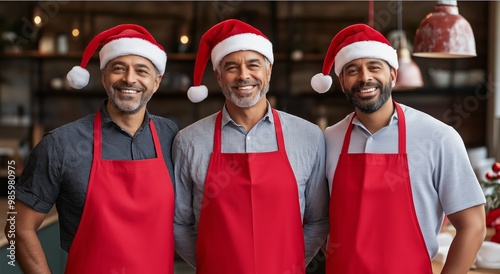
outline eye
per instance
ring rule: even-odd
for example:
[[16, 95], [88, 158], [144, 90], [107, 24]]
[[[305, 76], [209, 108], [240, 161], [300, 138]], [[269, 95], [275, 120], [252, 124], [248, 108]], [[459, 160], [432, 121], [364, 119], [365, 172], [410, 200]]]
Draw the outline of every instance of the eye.
[[114, 66], [113, 68], [112, 66], [112, 71], [117, 72], [125, 71], [125, 68], [122, 66]]
[[141, 75], [145, 75], [149, 74], [149, 71], [145, 69], [140, 69], [136, 70], [137, 73]]
[[358, 69], [354, 68], [349, 68], [346, 70], [346, 74], [351, 75], [351, 76], [354, 75], [358, 73]]
[[253, 63], [248, 66], [251, 70], [255, 70], [260, 68], [260, 65], [255, 63]]

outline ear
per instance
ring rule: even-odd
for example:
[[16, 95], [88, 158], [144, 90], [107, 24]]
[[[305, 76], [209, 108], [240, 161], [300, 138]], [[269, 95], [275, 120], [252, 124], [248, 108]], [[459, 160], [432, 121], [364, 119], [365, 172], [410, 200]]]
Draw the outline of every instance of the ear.
[[341, 72], [338, 76], [340, 85], [343, 93], [345, 93], [345, 91], [343, 79], [343, 72]]
[[159, 74], [158, 74], [155, 79], [154, 84], [153, 93], [155, 93], [159, 88], [163, 75]]
[[392, 67], [390, 67], [391, 81], [392, 87], [393, 89], [396, 83], [397, 77], [397, 69], [396, 69]]
[[105, 86], [106, 88], [106, 67], [103, 69], [101, 69], [101, 82], [104, 88]]
[[273, 64], [269, 62], [269, 67], [267, 69], [267, 77], [268, 83], [271, 79], [271, 77]]
[[214, 71], [215, 75], [218, 83], [221, 87], [222, 85], [221, 73], [219, 72], [220, 68], [215, 70]]

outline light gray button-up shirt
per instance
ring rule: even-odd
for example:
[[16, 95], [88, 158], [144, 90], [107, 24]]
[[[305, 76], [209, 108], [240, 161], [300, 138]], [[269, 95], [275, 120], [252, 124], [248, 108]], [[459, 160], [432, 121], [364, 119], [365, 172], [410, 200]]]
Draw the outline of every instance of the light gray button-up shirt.
[[[282, 112], [278, 111], [282, 126], [287, 154], [298, 184], [298, 193], [301, 215], [304, 225], [305, 251], [306, 263], [310, 262], [326, 239], [329, 229], [328, 215], [329, 195], [325, 174], [325, 144], [323, 134], [319, 127], [301, 118]], [[174, 228], [176, 252], [192, 266], [196, 266], [196, 240], [205, 180], [212, 150], [215, 122], [217, 113], [196, 122], [180, 131], [174, 140], [173, 151], [176, 197], [176, 207], [174, 221]], [[277, 143], [272, 112], [268, 103], [268, 113], [247, 133], [245, 128], [235, 123], [224, 107], [222, 118], [222, 150], [226, 153], [268, 152], [277, 150]]]

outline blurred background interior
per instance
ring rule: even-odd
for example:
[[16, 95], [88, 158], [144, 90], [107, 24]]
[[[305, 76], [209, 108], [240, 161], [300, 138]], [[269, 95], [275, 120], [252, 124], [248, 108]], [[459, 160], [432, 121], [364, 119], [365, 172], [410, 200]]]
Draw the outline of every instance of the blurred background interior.
[[[500, 3], [495, 1], [458, 1], [459, 14], [469, 22], [474, 36], [456, 39], [475, 42], [475, 56], [464, 58], [431, 58], [407, 55], [413, 51], [417, 30], [423, 19], [434, 10], [438, 3], [455, 1], [200, 1], [137, 1], [115, 2], [73, 1], [39, 1], [7, 2], [1, 1], [0, 6], [0, 187], [2, 193], [2, 215], [7, 193], [8, 161], [15, 160], [16, 177], [22, 172], [24, 161], [45, 132], [89, 114], [95, 113], [106, 95], [100, 81], [97, 53], [88, 66], [92, 80], [83, 90], [72, 90], [65, 81], [66, 74], [73, 66], [79, 65], [83, 50], [92, 37], [101, 31], [121, 23], [137, 23], [147, 28], [168, 53], [167, 70], [160, 88], [147, 107], [151, 113], [174, 119], [181, 128], [221, 109], [224, 100], [209, 64], [202, 80], [209, 90], [209, 97], [201, 103], [193, 104], [187, 98], [186, 91], [192, 84], [192, 74], [199, 38], [209, 27], [225, 19], [236, 18], [251, 24], [263, 31], [273, 43], [275, 55], [269, 100], [273, 106], [316, 123], [323, 128], [340, 120], [353, 110], [342, 94], [337, 78], [333, 73], [334, 85], [327, 94], [317, 94], [310, 86], [310, 78], [321, 70], [322, 62], [330, 41], [339, 30], [353, 23], [366, 23], [383, 33], [400, 53], [400, 57], [416, 67], [417, 73], [409, 79], [422, 78], [420, 83], [399, 86], [393, 93], [394, 100], [423, 111], [452, 126], [460, 133], [468, 149], [472, 163], [481, 181], [494, 161], [500, 159], [500, 20]], [[54, 251], [51, 261], [55, 273], [60, 273], [65, 259], [64, 254], [60, 254], [56, 211], [54, 219], [46, 221], [46, 248]], [[3, 241], [0, 265], [0, 273], [20, 273], [10, 268], [5, 272], [7, 250]], [[319, 257], [308, 273], [322, 273], [322, 262]], [[195, 273], [191, 271], [181, 272], [185, 265], [180, 264], [176, 273]], [[0, 224], [3, 229], [4, 221], [2, 217]]]

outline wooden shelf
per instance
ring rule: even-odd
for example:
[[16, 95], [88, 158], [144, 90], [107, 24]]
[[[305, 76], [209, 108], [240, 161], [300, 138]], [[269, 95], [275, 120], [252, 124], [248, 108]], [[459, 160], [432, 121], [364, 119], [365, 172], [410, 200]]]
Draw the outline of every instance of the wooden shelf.
[[[82, 52], [78, 51], [72, 51], [65, 54], [53, 53], [41, 53], [35, 50], [27, 50], [29, 51], [15, 52], [0, 52], [0, 58], [21, 58], [44, 59], [82, 59]], [[195, 61], [196, 57], [196, 53], [167, 53], [167, 61]], [[91, 59], [98, 59], [98, 54], [94, 54]]]

